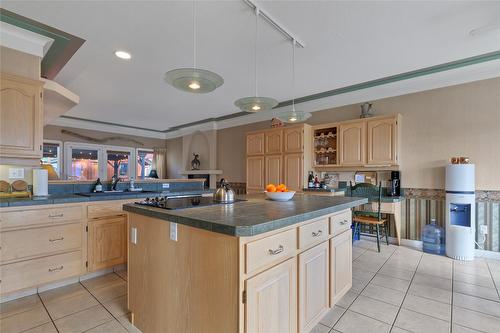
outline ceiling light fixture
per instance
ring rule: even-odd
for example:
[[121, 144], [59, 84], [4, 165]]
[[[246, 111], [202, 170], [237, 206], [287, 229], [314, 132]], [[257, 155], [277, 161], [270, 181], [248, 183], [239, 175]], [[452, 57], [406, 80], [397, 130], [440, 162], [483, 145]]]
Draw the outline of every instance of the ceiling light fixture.
[[128, 60], [132, 59], [131, 58], [131, 54], [125, 51], [119, 50], [118, 49], [115, 53], [115, 57], [116, 56], [121, 59]]
[[292, 41], [292, 95], [293, 93], [292, 100], [292, 109], [289, 111], [282, 111], [277, 113], [276, 117], [280, 120], [287, 123], [295, 123], [302, 122], [306, 120], [311, 117], [311, 113], [304, 111], [299, 111], [295, 110], [295, 54], [296, 42], [294, 38]]
[[219, 75], [213, 72], [206, 70], [197, 68], [196, 63], [196, 1], [193, 1], [193, 68], [179, 68], [166, 72], [164, 80], [174, 87], [180, 90], [195, 93], [207, 93], [212, 91], [221, 86], [224, 82], [223, 78]]
[[258, 97], [258, 75], [257, 73], [258, 55], [257, 51], [258, 47], [258, 28], [259, 14], [259, 10], [256, 6], [255, 11], [256, 22], [255, 25], [255, 39], [254, 62], [254, 67], [255, 89], [255, 96], [250, 97], [246, 97], [236, 100], [234, 104], [244, 112], [254, 112], [265, 111], [270, 110], [278, 104], [277, 100], [270, 97]]

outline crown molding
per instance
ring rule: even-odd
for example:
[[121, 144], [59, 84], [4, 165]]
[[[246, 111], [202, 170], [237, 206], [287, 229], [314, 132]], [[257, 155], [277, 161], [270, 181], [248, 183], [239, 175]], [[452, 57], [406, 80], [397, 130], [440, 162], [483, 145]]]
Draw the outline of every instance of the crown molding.
[[44, 57], [54, 42], [54, 39], [32, 32], [4, 22], [0, 22], [0, 45], [42, 58]]
[[[421, 76], [417, 76], [410, 78], [364, 88], [306, 101], [296, 104], [298, 109], [314, 112], [354, 104], [377, 100], [461, 84], [482, 80], [500, 77], [500, 58], [490, 61], [478, 63]], [[285, 105], [270, 111], [250, 114], [236, 117], [229, 117], [219, 120], [210, 120], [204, 123], [179, 128], [172, 131], [161, 131], [138, 128], [131, 126], [123, 126], [100, 122], [65, 117], [59, 118], [52, 125], [80, 128], [163, 139], [171, 139], [188, 135], [197, 131], [216, 130], [245, 125], [258, 122], [271, 120], [280, 111], [287, 110], [291, 106]]]

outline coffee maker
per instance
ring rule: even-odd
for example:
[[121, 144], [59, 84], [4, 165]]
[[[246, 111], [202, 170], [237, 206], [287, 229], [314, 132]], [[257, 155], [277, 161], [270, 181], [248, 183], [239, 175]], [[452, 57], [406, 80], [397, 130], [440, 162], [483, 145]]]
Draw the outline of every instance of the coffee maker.
[[400, 180], [400, 172], [398, 171], [391, 171], [391, 178], [389, 182], [390, 186], [389, 191], [389, 196], [400, 196], [400, 191], [401, 187]]

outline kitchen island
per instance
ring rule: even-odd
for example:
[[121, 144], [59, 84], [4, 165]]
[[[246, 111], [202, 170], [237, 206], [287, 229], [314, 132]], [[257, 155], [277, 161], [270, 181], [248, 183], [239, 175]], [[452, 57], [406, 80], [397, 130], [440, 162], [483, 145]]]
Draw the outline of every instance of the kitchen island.
[[164, 332], [203, 333], [239, 332], [254, 333], [309, 332], [352, 285], [351, 208], [368, 202], [366, 198], [336, 197], [320, 197], [297, 194], [290, 202], [271, 202], [262, 195], [243, 196], [244, 201], [228, 204], [178, 210], [168, 210], [131, 204], [124, 205], [123, 209], [129, 212], [129, 298], [128, 302], [134, 324], [144, 333]]

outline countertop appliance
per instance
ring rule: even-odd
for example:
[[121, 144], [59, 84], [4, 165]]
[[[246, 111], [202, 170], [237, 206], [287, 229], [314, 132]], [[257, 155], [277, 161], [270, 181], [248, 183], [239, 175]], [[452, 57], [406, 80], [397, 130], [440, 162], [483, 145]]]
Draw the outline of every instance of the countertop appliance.
[[445, 186], [446, 194], [446, 255], [452, 258], [460, 260], [474, 260], [475, 245], [475, 168], [474, 164], [449, 164], [446, 168], [446, 182]]
[[391, 178], [389, 181], [389, 196], [400, 196], [401, 190], [400, 192], [401, 187], [400, 176], [400, 172], [398, 171], [391, 171]]
[[[162, 196], [158, 196], [146, 199], [135, 203], [141, 205], [165, 209], [170, 210], [175, 210], [191, 208], [200, 207], [204, 207], [216, 205], [224, 205], [230, 203], [225, 203], [216, 201], [211, 197], [205, 197], [197, 195], [198, 196], [182, 196], [174, 197]], [[235, 199], [232, 203], [236, 202], [247, 201], [243, 199]]]

